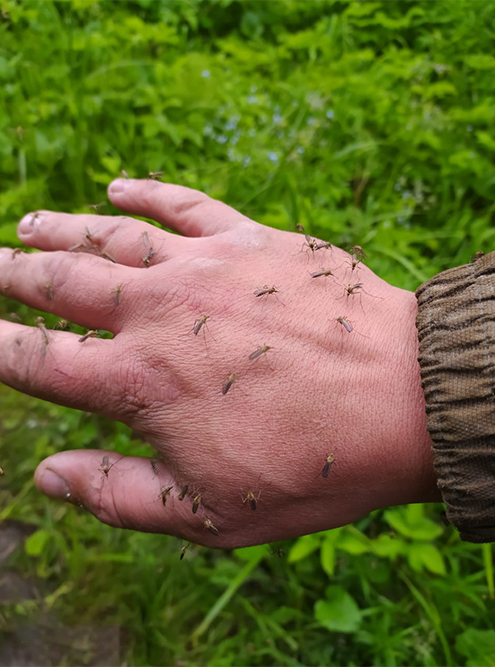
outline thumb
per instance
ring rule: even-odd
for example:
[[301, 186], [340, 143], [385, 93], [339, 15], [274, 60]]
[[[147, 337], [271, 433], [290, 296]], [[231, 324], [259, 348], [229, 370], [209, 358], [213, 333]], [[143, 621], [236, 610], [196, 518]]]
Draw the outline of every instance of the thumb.
[[164, 463], [155, 459], [123, 456], [115, 452], [107, 452], [100, 450], [78, 450], [58, 453], [44, 460], [35, 471], [35, 483], [39, 491], [51, 497], [67, 501], [86, 509], [102, 522], [115, 527], [131, 529], [146, 532], [164, 533], [209, 546], [223, 546], [219, 519], [212, 510], [202, 504], [196, 513], [192, 513], [191, 485], [181, 501], [181, 491], [188, 481], [179, 482]]

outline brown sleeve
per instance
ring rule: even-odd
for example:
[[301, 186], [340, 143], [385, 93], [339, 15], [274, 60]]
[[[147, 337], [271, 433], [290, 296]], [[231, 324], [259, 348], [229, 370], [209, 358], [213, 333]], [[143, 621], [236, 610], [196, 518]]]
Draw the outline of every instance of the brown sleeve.
[[420, 286], [416, 293], [419, 308], [416, 322], [419, 336], [421, 378], [426, 401], [427, 427], [433, 441], [434, 463], [439, 488], [447, 508], [447, 517], [457, 528], [463, 540], [478, 543], [495, 541], [495, 251], [466, 265], [445, 271]]

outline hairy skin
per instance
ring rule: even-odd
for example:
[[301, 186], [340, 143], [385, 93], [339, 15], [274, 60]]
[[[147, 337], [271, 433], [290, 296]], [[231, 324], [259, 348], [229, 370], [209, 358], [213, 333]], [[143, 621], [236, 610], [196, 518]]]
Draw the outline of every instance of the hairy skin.
[[[352, 271], [350, 254], [336, 248], [311, 251], [303, 235], [268, 229], [201, 193], [178, 186], [151, 181], [117, 180], [109, 186], [109, 198], [123, 211], [152, 218], [183, 235], [178, 236], [133, 218], [39, 212], [27, 215], [19, 225], [19, 239], [43, 253], [13, 255], [11, 250], [0, 249], [0, 286], [10, 297], [92, 329], [107, 329], [115, 334], [113, 341], [90, 338], [80, 344], [78, 334], [50, 330], [46, 347], [39, 329], [0, 320], [0, 381], [21, 391], [82, 410], [98, 412], [128, 424], [152, 444], [163, 459], [152, 466], [149, 459], [122, 457], [115, 452], [87, 451], [62, 452], [42, 461], [35, 474], [36, 485], [43, 493], [82, 505], [104, 523], [131, 529], [166, 533], [214, 547], [236, 547], [277, 540], [350, 523], [372, 510], [396, 504], [438, 500], [417, 363], [416, 302], [413, 294], [388, 285], [361, 263]], [[328, 478], [321, 475], [328, 455], [335, 455]], [[347, 295], [345, 285], [363, 283], [363, 291]], [[277, 292], [256, 297], [255, 290], [275, 285]], [[264, 344], [271, 348], [252, 361], [248, 357]], [[310, 273], [330, 268], [334, 275], [312, 278]], [[209, 317], [196, 335], [193, 330], [203, 314]], [[250, 490], [257, 499], [255, 512], [246, 498]], [[343, 316], [353, 329], [350, 334], [336, 318]], [[237, 376], [226, 393], [222, 393], [232, 373]], [[183, 501], [178, 497], [185, 483], [190, 486]], [[164, 504], [160, 491], [170, 487]]]

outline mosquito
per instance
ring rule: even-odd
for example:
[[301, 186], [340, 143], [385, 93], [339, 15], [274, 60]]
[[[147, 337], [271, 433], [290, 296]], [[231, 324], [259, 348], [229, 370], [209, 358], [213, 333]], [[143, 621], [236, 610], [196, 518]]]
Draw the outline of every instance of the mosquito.
[[202, 492], [198, 492], [193, 496], [192, 509], [193, 514], [196, 514], [201, 504], [202, 500]]
[[30, 220], [30, 226], [33, 226], [35, 222], [40, 216], [41, 215], [40, 212], [35, 212], [32, 216]]
[[163, 171], [153, 171], [148, 173], [148, 178], [152, 180], [155, 180], [160, 181], [162, 177], [163, 173]]
[[46, 352], [46, 348], [49, 343], [48, 333], [46, 328], [44, 318], [40, 316], [35, 319], [35, 324], [39, 327], [42, 333], [43, 342], [42, 345], [42, 356], [45, 356]]
[[122, 285], [117, 285], [112, 291], [113, 296], [114, 294], [114, 302], [115, 306], [119, 306], [120, 304], [120, 294], [123, 288], [123, 285], [121, 284]]
[[194, 335], [198, 335], [198, 334], [203, 326], [204, 325], [205, 325], [210, 316], [204, 315], [201, 316], [201, 317], [196, 320], [193, 331]]
[[296, 223], [296, 229], [301, 233], [305, 234], [305, 230], [302, 224], [298, 223]]
[[160, 492], [160, 496], [162, 501], [162, 504], [165, 508], [167, 500], [168, 496], [173, 488], [174, 488], [174, 485], [167, 487], [163, 487]]
[[314, 249], [316, 251], [323, 249], [332, 249], [332, 244], [329, 242], [325, 241], [321, 241], [317, 243]]
[[212, 533], [212, 534], [216, 535], [220, 534], [218, 530], [211, 521], [208, 517], [205, 517], [204, 522], [204, 527]]
[[352, 325], [347, 321], [345, 317], [341, 316], [340, 316], [335, 320], [343, 326], [348, 333], [352, 333], [353, 329]]
[[88, 205], [88, 208], [96, 213], [98, 213], [101, 209], [103, 207], [107, 205], [108, 204], [104, 201], [101, 202], [97, 204]]
[[109, 458], [106, 454], [103, 458], [100, 466], [99, 469], [105, 477], [108, 477], [109, 472], [114, 465], [123, 458], [125, 458], [123, 456], [118, 459], [111, 464], [109, 462]]
[[181, 491], [178, 497], [179, 502], [180, 501], [183, 501], [189, 489], [189, 483], [186, 483], [181, 489]]
[[128, 174], [126, 170], [122, 169], [120, 172], [121, 175], [126, 179], [130, 178], [129, 177]]
[[64, 319], [61, 319], [55, 324], [54, 329], [57, 329], [64, 330], [68, 328], [70, 324], [68, 320]]
[[249, 355], [249, 360], [254, 360], [258, 358], [262, 355], [267, 353], [271, 348], [272, 350], [271, 346], [265, 345], [263, 345]]
[[86, 334], [79, 338], [78, 342], [81, 343], [85, 342], [88, 338], [94, 338], [98, 336], [99, 334], [99, 330], [88, 330]]
[[233, 373], [231, 374], [230, 374], [228, 379], [222, 389], [222, 395], [226, 395], [230, 389], [237, 378], [237, 374]]
[[271, 286], [265, 285], [261, 288], [257, 289], [254, 293], [255, 297], [260, 297], [271, 294], [274, 294], [278, 292], [278, 290], [275, 286]]
[[242, 492], [241, 495], [243, 505], [247, 502], [249, 502], [249, 504], [252, 510], [255, 511], [257, 507], [257, 503], [259, 500], [261, 494], [261, 490], [256, 497], [252, 490], [249, 490], [245, 498], [242, 497]]
[[190, 542], [183, 546], [182, 545], [180, 556], [180, 560], [182, 560], [186, 554], [191, 545], [191, 543]]
[[352, 325], [345, 317], [341, 316], [336, 318], [336, 321], [349, 333], [356, 331], [356, 333], [365, 338], [369, 338], [369, 337], [362, 334], [355, 330]]
[[331, 468], [332, 465], [335, 459], [335, 458], [334, 454], [329, 454], [326, 459], [326, 461], [321, 473], [322, 478], [327, 478], [330, 472]]
[[332, 270], [328, 269], [323, 269], [310, 273], [311, 278], [327, 277], [332, 276], [333, 276], [333, 274]]
[[18, 255], [23, 253], [25, 252], [24, 249], [20, 248], [15, 248], [14, 250], [13, 248], [12, 259], [13, 260], [15, 260]]
[[46, 293], [46, 297], [48, 301], [51, 301], [53, 298], [53, 286], [51, 282], [47, 282], [45, 286]]
[[150, 459], [150, 464], [153, 472], [155, 475], [155, 476], [159, 475], [159, 473], [158, 460], [153, 458]]
[[312, 252], [313, 256], [317, 245], [317, 240], [313, 238], [307, 234], [305, 234], [305, 242], [303, 245], [303, 249], [305, 245]]
[[349, 249], [349, 253], [356, 256], [357, 257], [361, 260], [364, 260], [367, 256], [362, 247], [358, 245], [354, 245]]

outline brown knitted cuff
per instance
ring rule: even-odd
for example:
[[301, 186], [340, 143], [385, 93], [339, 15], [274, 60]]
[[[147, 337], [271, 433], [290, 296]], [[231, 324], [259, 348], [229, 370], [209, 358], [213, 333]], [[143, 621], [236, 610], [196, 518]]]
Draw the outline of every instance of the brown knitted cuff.
[[458, 529], [462, 540], [479, 543], [495, 541], [495, 251], [466, 265], [445, 271], [420, 286], [416, 293], [419, 309], [416, 323], [419, 335], [421, 379], [426, 402], [427, 427], [433, 441], [434, 463], [439, 488], [447, 507], [447, 517]]

